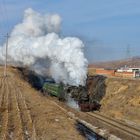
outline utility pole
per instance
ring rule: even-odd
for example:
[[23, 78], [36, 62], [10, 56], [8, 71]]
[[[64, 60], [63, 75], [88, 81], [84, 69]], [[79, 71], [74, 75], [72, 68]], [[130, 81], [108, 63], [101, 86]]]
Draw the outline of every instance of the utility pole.
[[6, 52], [5, 55], [5, 60], [4, 73], [5, 78], [7, 75], [7, 62], [8, 50], [8, 40], [9, 36], [7, 32], [6, 38], [6, 42], [5, 51]]
[[130, 49], [130, 45], [128, 43], [126, 50], [126, 59], [130, 59], [131, 58]]

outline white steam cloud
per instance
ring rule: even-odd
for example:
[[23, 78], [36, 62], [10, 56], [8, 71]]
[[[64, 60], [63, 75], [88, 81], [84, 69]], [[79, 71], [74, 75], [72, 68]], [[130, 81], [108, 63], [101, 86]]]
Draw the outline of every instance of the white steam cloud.
[[[61, 20], [60, 16], [58, 14], [46, 15], [42, 15], [39, 13], [30, 8], [26, 10], [25, 10], [23, 22], [15, 26], [11, 34], [9, 39], [8, 54], [8, 63], [9, 63], [16, 66], [20, 66], [24, 67], [27, 66], [40, 74], [45, 75], [49, 74], [48, 73], [48, 69], [50, 69], [51, 76], [58, 82], [62, 81], [63, 83], [77, 86], [80, 85], [84, 85], [85, 83], [87, 71], [87, 61], [84, 56], [83, 49], [84, 45], [82, 41], [76, 37], [72, 37], [60, 38], [58, 34], [60, 30]], [[5, 58], [5, 43], [4, 45], [0, 47], [0, 56], [1, 64]]]

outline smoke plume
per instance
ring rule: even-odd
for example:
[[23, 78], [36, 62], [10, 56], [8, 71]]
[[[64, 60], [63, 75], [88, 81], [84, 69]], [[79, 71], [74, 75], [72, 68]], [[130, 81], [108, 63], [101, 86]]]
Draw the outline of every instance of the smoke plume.
[[[26, 10], [25, 9], [24, 17], [22, 23], [16, 25], [11, 33], [9, 40], [8, 53], [8, 63], [13, 65], [16, 66], [20, 66], [24, 67], [27, 66], [31, 69], [40, 74], [44, 75], [44, 76], [48, 74], [48, 68], [50, 71], [50, 73], [57, 83], [61, 81], [66, 84], [74, 85], [78, 86], [79, 85], [84, 85], [85, 83], [87, 71], [87, 61], [85, 57], [84, 56], [83, 49], [84, 45], [82, 41], [79, 39], [75, 37], [70, 37], [60, 38], [59, 36], [61, 21], [61, 17], [57, 14], [42, 15], [39, 13], [30, 8]], [[5, 44], [2, 44], [4, 45], [0, 47], [0, 58], [2, 64], [5, 58]]]

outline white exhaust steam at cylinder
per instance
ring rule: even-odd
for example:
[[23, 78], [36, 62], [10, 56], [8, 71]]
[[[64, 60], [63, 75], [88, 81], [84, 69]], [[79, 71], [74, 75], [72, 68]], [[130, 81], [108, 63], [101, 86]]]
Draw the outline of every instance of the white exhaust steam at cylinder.
[[[61, 19], [59, 15], [55, 14], [51, 15], [42, 15], [39, 13], [30, 8], [26, 10], [25, 9], [24, 17], [22, 23], [16, 25], [11, 33], [9, 40], [8, 53], [8, 63], [15, 66], [28, 67], [38, 73], [43, 75], [47, 75], [48, 73], [48, 68], [50, 71], [50, 73], [57, 83], [61, 81], [66, 84], [74, 85], [78, 86], [79, 85], [84, 85], [85, 83], [87, 71], [87, 60], [84, 56], [83, 49], [84, 45], [82, 41], [79, 39], [75, 37], [70, 37], [60, 38], [58, 34], [60, 30]], [[0, 62], [3, 63], [5, 58], [5, 43], [4, 45], [0, 47]]]

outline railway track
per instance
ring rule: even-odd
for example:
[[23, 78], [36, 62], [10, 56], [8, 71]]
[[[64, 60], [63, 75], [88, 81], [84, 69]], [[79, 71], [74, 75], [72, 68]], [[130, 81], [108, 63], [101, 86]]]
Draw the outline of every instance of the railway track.
[[9, 107], [9, 119], [8, 128], [8, 132], [7, 139], [19, 139], [24, 140], [24, 135], [23, 135], [24, 133], [23, 128], [23, 124], [21, 120], [21, 117], [20, 112], [21, 112], [19, 108], [18, 103], [13, 84], [11, 83], [11, 79], [9, 78], [8, 80], [9, 90], [13, 92], [10, 92], [9, 97], [9, 103], [11, 107], [11, 111]]
[[[23, 130], [24, 138], [28, 140], [33, 139], [31, 140], [36, 140], [36, 133], [34, 124], [32, 119], [30, 110], [28, 108], [27, 104], [25, 100], [25, 97], [24, 97], [22, 92], [19, 87], [19, 85], [15, 82], [13, 85], [15, 89], [15, 96], [17, 101], [17, 105], [19, 108], [20, 115], [23, 126], [22, 124], [23, 128]], [[10, 80], [12, 81], [15, 79]], [[14, 86], [15, 85], [17, 86]]]
[[131, 126], [122, 122], [119, 121], [108, 117], [104, 115], [97, 113], [88, 112], [88, 114], [87, 112], [88, 116], [93, 117], [109, 126], [113, 127], [118, 130], [130, 136], [131, 139], [129, 140], [140, 140], [140, 129], [133, 126]]
[[14, 78], [7, 76], [9, 77], [0, 77], [0, 140], [36, 140], [36, 133], [33, 121], [31, 115], [30, 110], [29, 110], [24, 97], [23, 98], [23, 94], [17, 84]]

